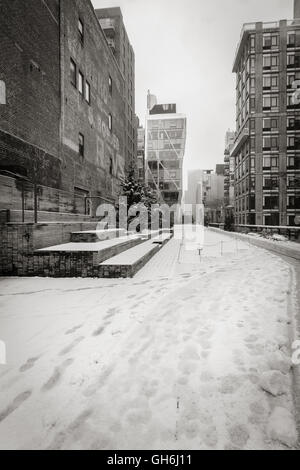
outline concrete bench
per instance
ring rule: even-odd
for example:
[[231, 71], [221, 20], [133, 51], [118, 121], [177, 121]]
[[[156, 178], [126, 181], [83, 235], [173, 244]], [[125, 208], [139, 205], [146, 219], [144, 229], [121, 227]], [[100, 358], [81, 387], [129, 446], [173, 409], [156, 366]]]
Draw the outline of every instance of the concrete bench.
[[34, 274], [39, 276], [60, 277], [99, 277], [99, 264], [104, 261], [118, 255], [124, 251], [132, 248], [145, 242], [140, 236], [136, 236], [122, 237], [114, 239], [91, 243], [69, 243], [41, 249], [34, 252]]
[[127, 250], [119, 255], [102, 262], [99, 266], [99, 277], [108, 278], [124, 278], [133, 277], [161, 248], [161, 246], [157, 244], [153, 244], [152, 240], [148, 240], [148, 241]]
[[152, 243], [156, 244], [160, 244], [163, 245], [172, 238], [172, 234], [168, 233], [164, 233], [158, 236], [153, 239], [152, 238]]

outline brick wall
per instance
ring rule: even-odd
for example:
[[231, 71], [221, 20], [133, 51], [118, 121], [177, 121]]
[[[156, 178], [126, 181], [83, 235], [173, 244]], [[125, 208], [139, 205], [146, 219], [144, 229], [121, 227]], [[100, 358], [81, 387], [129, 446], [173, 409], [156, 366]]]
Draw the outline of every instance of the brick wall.
[[0, 106], [0, 167], [17, 167], [26, 171], [31, 178], [35, 170], [41, 182], [48, 182], [57, 187], [60, 181], [59, 142], [60, 114], [60, 66], [59, 43], [59, 0], [32, 0], [28, 1], [18, 0], [2, 0], [0, 8], [0, 80], [4, 80], [6, 87], [6, 104]]
[[[61, 268], [57, 269], [57, 265], [59, 256], [46, 254], [42, 255], [35, 255], [35, 250], [63, 243], [69, 243], [72, 232], [88, 230], [94, 230], [96, 227], [96, 223], [56, 223], [54, 224], [12, 224], [0, 225], [0, 276], [10, 276], [14, 275], [19, 276], [47, 275], [48, 271], [52, 275], [56, 272], [58, 276]], [[79, 272], [79, 266], [84, 266], [78, 262], [78, 269], [75, 259], [73, 268]], [[94, 257], [92, 252], [89, 264]], [[48, 265], [51, 256], [51, 267]], [[43, 272], [43, 264], [45, 261], [45, 269]], [[72, 259], [68, 255], [67, 259]], [[41, 257], [42, 261], [37, 258]]]
[[[124, 140], [125, 128], [124, 78], [103, 34], [90, 0], [3, 0], [0, 5], [0, 80], [4, 80], [7, 92], [6, 104], [0, 105], [0, 167], [24, 175], [42, 185], [73, 193], [77, 190], [84, 190], [86, 194], [114, 202], [119, 192], [120, 178], [124, 176], [125, 162]], [[70, 81], [70, 57], [77, 63], [77, 81], [79, 69], [91, 86], [91, 101], [90, 106]], [[83, 133], [85, 140], [84, 157], [79, 156], [78, 134]], [[79, 40], [78, 25], [79, 16], [84, 24], [84, 44]], [[113, 127], [111, 132], [108, 127], [109, 114], [112, 115]], [[113, 94], [109, 92], [109, 75], [113, 81]], [[92, 205], [94, 214], [99, 201], [93, 199]]]
[[[91, 3], [84, 0], [63, 0], [61, 8], [61, 20], [64, 39], [63, 49], [64, 61], [63, 134], [63, 155], [65, 164], [68, 169], [63, 183], [64, 189], [71, 191], [75, 187], [89, 191], [92, 196], [104, 196], [114, 201], [119, 191], [119, 182], [124, 173], [125, 164], [124, 153], [124, 130], [125, 126], [124, 91], [124, 79], [109, 47], [100, 26]], [[91, 87], [91, 104], [87, 101], [71, 83], [70, 76], [70, 61], [71, 57], [75, 61], [77, 68], [77, 73], [82, 72], [85, 84], [87, 80]], [[85, 150], [83, 159], [78, 153], [78, 139], [79, 133], [84, 135]], [[78, 32], [78, 21], [79, 17], [84, 25], [84, 44], [81, 43]], [[109, 90], [109, 75], [113, 82], [113, 91], [111, 96]], [[112, 115], [113, 129], [109, 130], [109, 114]]]

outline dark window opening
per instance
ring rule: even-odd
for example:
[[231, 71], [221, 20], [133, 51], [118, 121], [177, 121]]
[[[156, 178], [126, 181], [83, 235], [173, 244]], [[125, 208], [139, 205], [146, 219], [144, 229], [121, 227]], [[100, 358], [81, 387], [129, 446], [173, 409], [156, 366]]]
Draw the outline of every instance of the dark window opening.
[[79, 155], [82, 157], [84, 157], [84, 135], [80, 133], [79, 134]]
[[85, 100], [86, 98], [87, 103], [90, 104], [91, 102], [91, 89], [90, 85], [88, 81], [86, 81]]
[[78, 78], [78, 88], [79, 92], [83, 97], [84, 91], [84, 77], [81, 71], [79, 71]]
[[78, 30], [79, 38], [82, 45], [84, 42], [84, 25], [82, 20], [80, 19], [78, 19]]
[[76, 88], [77, 88], [77, 69], [76, 64], [73, 59], [70, 59], [70, 80], [72, 85]]

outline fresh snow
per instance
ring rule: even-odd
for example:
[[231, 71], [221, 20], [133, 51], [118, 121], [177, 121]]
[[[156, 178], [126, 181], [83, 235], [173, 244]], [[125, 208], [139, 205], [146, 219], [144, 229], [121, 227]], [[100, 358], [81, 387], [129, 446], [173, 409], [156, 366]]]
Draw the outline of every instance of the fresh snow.
[[[218, 233], [206, 231], [203, 251], [187, 251], [178, 239], [171, 239], [133, 279], [71, 279], [19, 278], [1, 279], [0, 340], [6, 341], [8, 366], [0, 366], [0, 449], [284, 449], [296, 443], [291, 371], [277, 351], [290, 352], [289, 336], [290, 310], [287, 294], [292, 290], [290, 265], [274, 254]], [[282, 395], [275, 396], [261, 387], [261, 377], [267, 373], [269, 378], [278, 373], [285, 385]]]
[[104, 249], [110, 248], [115, 246], [120, 245], [128, 241], [143, 238], [139, 235], [135, 234], [128, 236], [122, 236], [115, 238], [94, 242], [71, 242], [54, 246], [49, 247], [37, 250], [37, 252], [98, 252]]
[[291, 412], [284, 408], [280, 407], [276, 407], [273, 412], [271, 416], [267, 427], [267, 431], [270, 438], [284, 444], [289, 447], [294, 447], [297, 443], [297, 429], [296, 429], [294, 417]]

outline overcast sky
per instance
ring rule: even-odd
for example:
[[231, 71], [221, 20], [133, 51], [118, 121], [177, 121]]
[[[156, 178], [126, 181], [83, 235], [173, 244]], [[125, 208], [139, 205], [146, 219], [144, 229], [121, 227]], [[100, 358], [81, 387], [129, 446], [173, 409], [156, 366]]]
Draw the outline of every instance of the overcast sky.
[[127, 32], [135, 52], [136, 62], [136, 112], [143, 124], [145, 119], [146, 95], [149, 88], [157, 97], [159, 103], [177, 102], [177, 112], [186, 113], [188, 130], [185, 163], [185, 170], [196, 168], [209, 169], [223, 161], [225, 130], [235, 127], [235, 78], [232, 72], [233, 59], [243, 23], [258, 21], [273, 21], [281, 19], [291, 19], [293, 15], [293, 0], [92, 0], [95, 8], [114, 6], [121, 6]]

